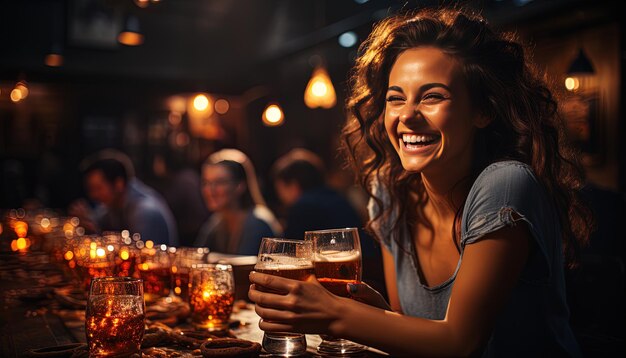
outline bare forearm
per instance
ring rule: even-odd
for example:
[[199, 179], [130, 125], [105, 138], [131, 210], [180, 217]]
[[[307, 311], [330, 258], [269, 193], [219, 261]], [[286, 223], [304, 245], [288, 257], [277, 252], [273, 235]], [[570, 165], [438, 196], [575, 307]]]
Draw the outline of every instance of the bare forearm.
[[332, 334], [356, 341], [384, 351], [396, 356], [448, 356], [466, 356], [472, 353], [477, 345], [476, 342], [468, 342], [467, 337], [459, 337], [448, 322], [424, 319], [416, 317], [405, 316], [400, 314], [371, 307], [358, 302], [352, 302], [345, 305], [342, 316], [339, 321], [331, 325]]

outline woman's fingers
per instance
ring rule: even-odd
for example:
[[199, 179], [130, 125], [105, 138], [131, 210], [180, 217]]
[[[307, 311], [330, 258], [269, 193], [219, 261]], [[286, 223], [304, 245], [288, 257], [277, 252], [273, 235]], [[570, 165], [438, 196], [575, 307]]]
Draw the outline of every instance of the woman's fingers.
[[273, 322], [262, 319], [259, 323], [259, 328], [264, 331], [269, 332], [296, 332], [296, 328], [292, 325], [288, 324]]
[[349, 283], [346, 287], [352, 298], [356, 300], [372, 306], [378, 307], [387, 310], [391, 309], [389, 305], [385, 300], [380, 293], [365, 283]]
[[274, 309], [265, 307], [259, 305], [255, 305], [255, 311], [263, 320], [279, 322], [284, 323], [289, 322], [293, 322], [297, 316], [294, 312]]
[[298, 298], [293, 294], [289, 294], [285, 295], [266, 292], [259, 290], [256, 284], [252, 284], [248, 293], [248, 298], [258, 306], [280, 310], [296, 312], [299, 311]]
[[299, 282], [297, 281], [288, 279], [278, 276], [264, 274], [253, 271], [249, 274], [249, 279], [251, 283], [278, 291], [287, 293], [292, 291], [294, 284]]

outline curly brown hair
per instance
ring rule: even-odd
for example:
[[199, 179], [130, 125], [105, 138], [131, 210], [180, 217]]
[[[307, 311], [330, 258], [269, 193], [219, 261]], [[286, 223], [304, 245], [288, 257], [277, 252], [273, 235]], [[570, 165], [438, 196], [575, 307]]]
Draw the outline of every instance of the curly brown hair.
[[[399, 222], [408, 219], [407, 213], [415, 209], [415, 203], [403, 199], [412, 194], [417, 196], [418, 220], [424, 219], [419, 210], [426, 198], [421, 175], [405, 171], [387, 136], [382, 118], [390, 70], [398, 56], [405, 50], [422, 46], [432, 46], [459, 60], [473, 105], [492, 122], [486, 127], [476, 130], [471, 177], [472, 182], [487, 165], [504, 160], [515, 160], [528, 164], [551, 196], [559, 212], [564, 251], [570, 263], [574, 265], [579, 249], [587, 242], [593, 223], [590, 211], [578, 195], [584, 181], [584, 174], [578, 162], [576, 154], [565, 142], [556, 101], [546, 83], [539, 77], [527, 58], [523, 47], [513, 33], [499, 33], [493, 30], [480, 15], [467, 10], [447, 8], [443, 9], [423, 9], [416, 12], [392, 16], [379, 22], [361, 46], [350, 80], [350, 95], [347, 101], [348, 118], [343, 130], [343, 143], [360, 182], [378, 206], [378, 214], [367, 223], [372, 232], [372, 222], [390, 220], [392, 211], [399, 214], [390, 226], [393, 231], [400, 230]], [[386, 205], [372, 190], [372, 184], [376, 182], [387, 188], [390, 199]], [[461, 204], [457, 212], [452, 232], [455, 243], [459, 249]]]

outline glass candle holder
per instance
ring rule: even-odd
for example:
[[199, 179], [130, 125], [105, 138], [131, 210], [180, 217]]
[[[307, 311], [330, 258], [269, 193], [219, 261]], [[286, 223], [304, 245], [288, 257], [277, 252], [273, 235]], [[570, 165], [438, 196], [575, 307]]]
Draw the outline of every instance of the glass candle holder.
[[85, 327], [90, 357], [119, 356], [128, 356], [132, 354], [139, 353], [145, 327], [145, 307], [143, 293], [143, 280], [127, 277], [101, 277], [92, 279], [86, 312]]
[[231, 265], [219, 264], [199, 264], [192, 267], [190, 273], [190, 286], [189, 299], [190, 307], [192, 312], [191, 316], [192, 322], [197, 329], [206, 329], [210, 331], [218, 331], [227, 329], [229, 320], [234, 304], [234, 277]]

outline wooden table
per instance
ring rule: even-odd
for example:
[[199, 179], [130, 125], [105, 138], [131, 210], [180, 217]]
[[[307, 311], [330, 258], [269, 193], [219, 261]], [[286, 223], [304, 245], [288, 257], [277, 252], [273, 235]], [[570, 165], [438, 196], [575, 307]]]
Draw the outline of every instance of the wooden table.
[[[40, 348], [85, 342], [84, 321], [75, 315], [70, 320], [71, 311], [62, 309], [53, 297], [53, 289], [41, 285], [41, 276], [49, 277], [62, 274], [58, 266], [45, 261], [43, 255], [20, 255], [13, 253], [0, 252], [0, 357], [14, 358], [22, 356], [27, 350]], [[232, 319], [242, 323], [232, 331], [239, 338], [258, 342], [262, 342], [263, 332], [258, 327], [259, 316], [255, 312], [251, 303], [233, 313]], [[307, 335], [308, 351], [306, 356], [311, 357], [316, 356], [315, 348], [321, 340], [318, 335]], [[381, 357], [380, 352], [368, 351], [362, 357]]]

